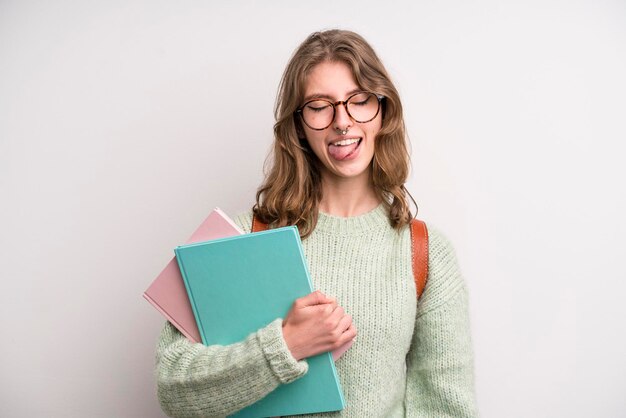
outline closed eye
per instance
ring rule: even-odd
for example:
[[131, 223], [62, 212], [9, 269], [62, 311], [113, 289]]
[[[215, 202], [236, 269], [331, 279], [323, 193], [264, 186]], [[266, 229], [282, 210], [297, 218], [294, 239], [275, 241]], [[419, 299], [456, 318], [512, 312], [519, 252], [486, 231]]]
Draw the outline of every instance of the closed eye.
[[329, 105], [327, 104], [323, 105], [307, 105], [307, 109], [313, 112], [320, 112], [324, 110], [329, 108]]

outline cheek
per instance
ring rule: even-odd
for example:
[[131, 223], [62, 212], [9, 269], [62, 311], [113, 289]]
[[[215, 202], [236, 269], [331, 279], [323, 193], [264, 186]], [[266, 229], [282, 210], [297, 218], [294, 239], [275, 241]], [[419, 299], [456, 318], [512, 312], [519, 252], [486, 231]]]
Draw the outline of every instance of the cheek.
[[366, 132], [368, 136], [369, 137], [373, 140], [374, 140], [381, 129], [382, 127], [382, 120], [379, 116], [376, 120], [372, 121], [370, 127], [369, 125], [366, 131]]

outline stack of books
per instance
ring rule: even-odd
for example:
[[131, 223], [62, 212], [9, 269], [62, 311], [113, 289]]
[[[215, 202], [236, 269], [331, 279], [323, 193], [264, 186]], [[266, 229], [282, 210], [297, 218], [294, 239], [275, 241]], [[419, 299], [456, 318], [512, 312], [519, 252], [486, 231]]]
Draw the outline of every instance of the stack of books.
[[[186, 244], [175, 248], [175, 256], [144, 293], [145, 298], [191, 341], [211, 345], [227, 345], [242, 341], [249, 335], [280, 317], [284, 318], [295, 300], [312, 292], [313, 288], [302, 248], [298, 231], [295, 227], [278, 228], [245, 235], [220, 209], [215, 209], [200, 226]], [[309, 369], [306, 375], [289, 384], [281, 385], [263, 399], [233, 415], [240, 418], [266, 417], [335, 411], [343, 409], [345, 404], [331, 353], [324, 353], [307, 359]]]

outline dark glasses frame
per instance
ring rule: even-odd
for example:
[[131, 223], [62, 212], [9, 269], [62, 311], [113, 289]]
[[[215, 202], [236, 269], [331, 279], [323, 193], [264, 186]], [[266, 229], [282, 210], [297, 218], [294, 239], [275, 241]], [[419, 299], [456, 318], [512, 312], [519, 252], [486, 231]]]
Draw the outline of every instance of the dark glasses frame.
[[[324, 130], [331, 126], [336, 116], [336, 107], [339, 105], [343, 105], [346, 112], [351, 119], [358, 123], [367, 123], [375, 119], [380, 112], [382, 102], [385, 98], [385, 96], [366, 91], [360, 91], [353, 94], [343, 101], [332, 102], [326, 99], [319, 98], [309, 100], [296, 110], [295, 113], [300, 115], [301, 118], [305, 125], [311, 129], [319, 131]], [[352, 98], [363, 93], [375, 96], [377, 98], [378, 104], [377, 110], [373, 117], [364, 121], [359, 121], [351, 115], [347, 105]], [[309, 125], [306, 121], [303, 114], [303, 110], [309, 103], [320, 101], [322, 101], [327, 103], [333, 107], [333, 115], [328, 125], [322, 128], [315, 128]]]

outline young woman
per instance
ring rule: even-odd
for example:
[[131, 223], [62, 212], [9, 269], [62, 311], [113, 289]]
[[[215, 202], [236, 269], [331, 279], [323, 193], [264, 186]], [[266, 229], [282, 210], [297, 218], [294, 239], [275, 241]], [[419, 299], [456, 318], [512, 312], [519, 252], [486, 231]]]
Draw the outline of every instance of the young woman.
[[400, 98], [379, 58], [365, 40], [354, 32], [333, 30], [312, 34], [300, 45], [287, 66], [280, 85], [276, 109], [275, 142], [267, 178], [259, 190], [253, 212], [236, 218], [245, 231], [251, 231], [252, 217], [273, 227], [298, 225], [311, 275], [318, 291], [297, 300], [285, 319], [279, 318], [241, 342], [227, 346], [205, 346], [188, 342], [169, 322], [165, 326], [157, 350], [158, 394], [163, 410], [173, 416], [226, 416], [260, 399], [280, 385], [293, 381], [307, 373], [306, 358], [353, 343], [336, 364], [347, 406], [344, 410], [323, 416], [370, 417], [477, 417], [473, 386], [473, 364], [468, 318], [466, 290], [451, 246], [437, 230], [429, 228], [428, 280], [425, 291], [418, 303], [412, 268], [411, 240], [408, 225], [412, 217], [404, 186], [410, 166]]

